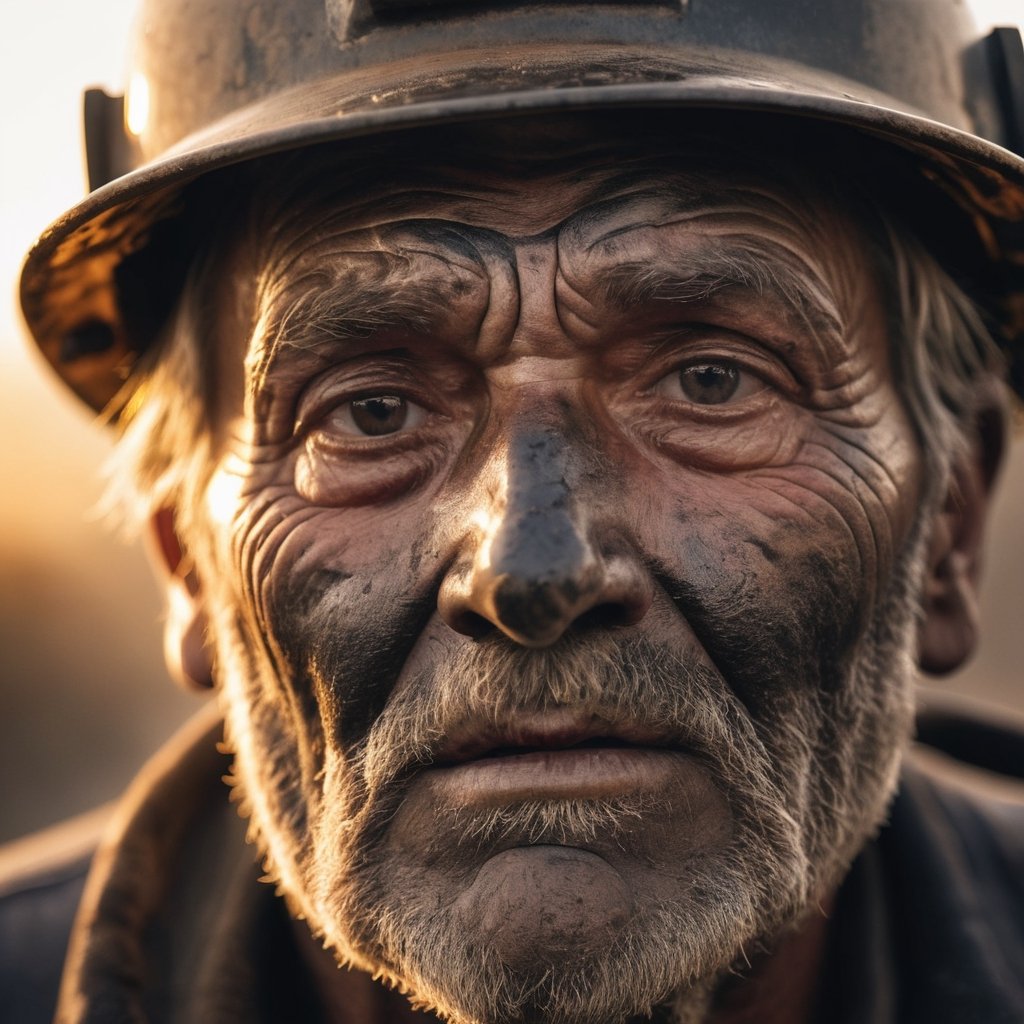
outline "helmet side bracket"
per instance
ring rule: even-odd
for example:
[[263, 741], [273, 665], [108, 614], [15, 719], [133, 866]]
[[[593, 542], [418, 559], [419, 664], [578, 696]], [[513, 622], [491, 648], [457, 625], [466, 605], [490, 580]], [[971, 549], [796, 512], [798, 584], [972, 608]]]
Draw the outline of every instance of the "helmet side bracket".
[[82, 107], [85, 144], [87, 184], [90, 192], [130, 171], [140, 161], [136, 143], [128, 134], [125, 128], [125, 97], [121, 95], [109, 95], [101, 88], [89, 88], [84, 91]]
[[1014, 27], [1001, 27], [993, 30], [986, 40], [994, 81], [996, 97], [1002, 114], [1005, 134], [1005, 147], [1024, 156], [1024, 41], [1019, 30]]

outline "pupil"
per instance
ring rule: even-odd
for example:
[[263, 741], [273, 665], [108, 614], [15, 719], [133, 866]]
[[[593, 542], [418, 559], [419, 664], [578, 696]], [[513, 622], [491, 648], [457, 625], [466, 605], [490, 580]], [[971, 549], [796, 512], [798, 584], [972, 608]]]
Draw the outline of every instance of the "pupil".
[[354, 400], [351, 404], [352, 419], [361, 432], [370, 436], [377, 436], [389, 434], [398, 431], [404, 424], [408, 414], [408, 408], [405, 399], [399, 396], [385, 395]]
[[680, 372], [680, 379], [682, 390], [689, 399], [697, 403], [710, 405], [723, 403], [732, 397], [738, 389], [739, 381], [739, 371], [733, 366], [725, 364], [698, 364], [683, 368]]

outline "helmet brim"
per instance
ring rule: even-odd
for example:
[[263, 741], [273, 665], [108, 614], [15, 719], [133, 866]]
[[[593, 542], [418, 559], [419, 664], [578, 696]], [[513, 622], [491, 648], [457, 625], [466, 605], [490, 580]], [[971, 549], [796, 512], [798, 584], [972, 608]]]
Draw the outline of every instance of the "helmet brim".
[[[1011, 360], [1024, 348], [1024, 159], [964, 130], [938, 123], [858, 84], [780, 60], [705, 53], [698, 60], [607, 45], [574, 54], [570, 61], [547, 46], [525, 53], [483, 52], [435, 57], [391, 68], [389, 76], [349, 73], [278, 92], [175, 144], [157, 159], [96, 190], [54, 224], [40, 238], [27, 257], [21, 279], [21, 301], [26, 321], [39, 347], [61, 378], [94, 409], [118, 414], [138, 345], [124, 328], [115, 282], [116, 269], [125, 257], [145, 247], [152, 225], [172, 215], [181, 189], [206, 174], [257, 158], [304, 147], [442, 124], [585, 110], [742, 111], [802, 118], [848, 127], [906, 151], [919, 161], [923, 172], [968, 215], [993, 266], [1000, 268], [997, 309], [991, 311]], [[100, 351], [68, 354], [66, 340], [94, 323], [109, 327], [109, 345]]]

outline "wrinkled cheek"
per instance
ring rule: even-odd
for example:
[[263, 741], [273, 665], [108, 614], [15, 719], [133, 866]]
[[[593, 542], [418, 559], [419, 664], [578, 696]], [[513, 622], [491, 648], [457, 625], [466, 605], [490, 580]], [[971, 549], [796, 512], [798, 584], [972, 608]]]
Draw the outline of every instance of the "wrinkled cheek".
[[721, 521], [690, 526], [664, 565], [666, 575], [663, 584], [724, 680], [752, 710], [771, 706], [786, 694], [826, 689], [833, 686], [863, 627], [868, 606], [859, 581], [860, 560], [840, 539], [832, 544], [809, 536], [806, 524], [774, 521], [765, 529]]
[[404, 546], [397, 528], [391, 529], [383, 512], [366, 510], [341, 510], [304, 505], [281, 526], [264, 532], [257, 555], [246, 562], [255, 576], [247, 626], [257, 631], [252, 641], [261, 646], [273, 679], [300, 718], [296, 724], [312, 736], [315, 727], [320, 749], [348, 750], [358, 743], [379, 713], [413, 645], [435, 609], [431, 582], [438, 557], [426, 538], [415, 536]]
[[834, 689], [889, 586], [910, 531], [906, 506], [916, 502], [916, 491], [901, 496], [894, 485], [898, 468], [860, 452], [838, 452], [820, 442], [804, 444], [799, 462], [779, 469], [764, 469], [739, 477], [713, 478], [705, 495], [683, 495], [672, 510], [682, 539], [670, 558], [683, 612], [696, 621], [725, 664], [733, 665], [741, 683], [754, 687], [760, 675], [777, 686]]
[[280, 552], [301, 518], [300, 509], [283, 497], [252, 501], [221, 532], [214, 577], [212, 634], [216, 645], [216, 662], [230, 743], [236, 751], [236, 769], [254, 819], [282, 871], [288, 863], [301, 861], [310, 818], [321, 801], [319, 783], [324, 751], [323, 733], [316, 701], [288, 647], [281, 642], [282, 635], [273, 600], [275, 581], [287, 575], [288, 559]]
[[[273, 482], [243, 494], [235, 478], [219, 487], [218, 505], [229, 517], [218, 523], [210, 542], [212, 630], [229, 732], [247, 804], [280, 872], [312, 877], [317, 863], [331, 862], [353, 806], [347, 751], [354, 746], [376, 714], [404, 653], [419, 629], [420, 606], [410, 596], [413, 564], [426, 563], [421, 544], [399, 554], [382, 547], [395, 535], [356, 521], [368, 511], [312, 507], [290, 488]], [[292, 892], [304, 887], [293, 881]]]

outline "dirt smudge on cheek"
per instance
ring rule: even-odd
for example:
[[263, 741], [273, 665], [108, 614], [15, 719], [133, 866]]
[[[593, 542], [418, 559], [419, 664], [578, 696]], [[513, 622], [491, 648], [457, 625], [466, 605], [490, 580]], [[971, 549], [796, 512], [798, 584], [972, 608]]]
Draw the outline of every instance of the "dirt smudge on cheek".
[[690, 520], [673, 564], [662, 563], [657, 570], [659, 581], [726, 682], [755, 715], [778, 696], [795, 692], [828, 691], [847, 675], [845, 671], [866, 622], [867, 599], [840, 548], [827, 552], [819, 541], [808, 539], [805, 529], [782, 524], [767, 537], [716, 523], [703, 531]]
[[310, 574], [305, 586], [300, 588], [294, 599], [296, 604], [296, 611], [299, 616], [305, 617], [313, 613], [323, 600], [326, 593], [339, 587], [351, 578], [352, 573], [331, 569], [317, 569]]
[[436, 607], [435, 586], [404, 571], [405, 553], [394, 553], [373, 566], [358, 572], [322, 568], [306, 573], [287, 573], [272, 589], [269, 612], [273, 634], [291, 666], [295, 686], [315, 694], [329, 743], [341, 750], [352, 748], [361, 739], [379, 714], [409, 654]]

